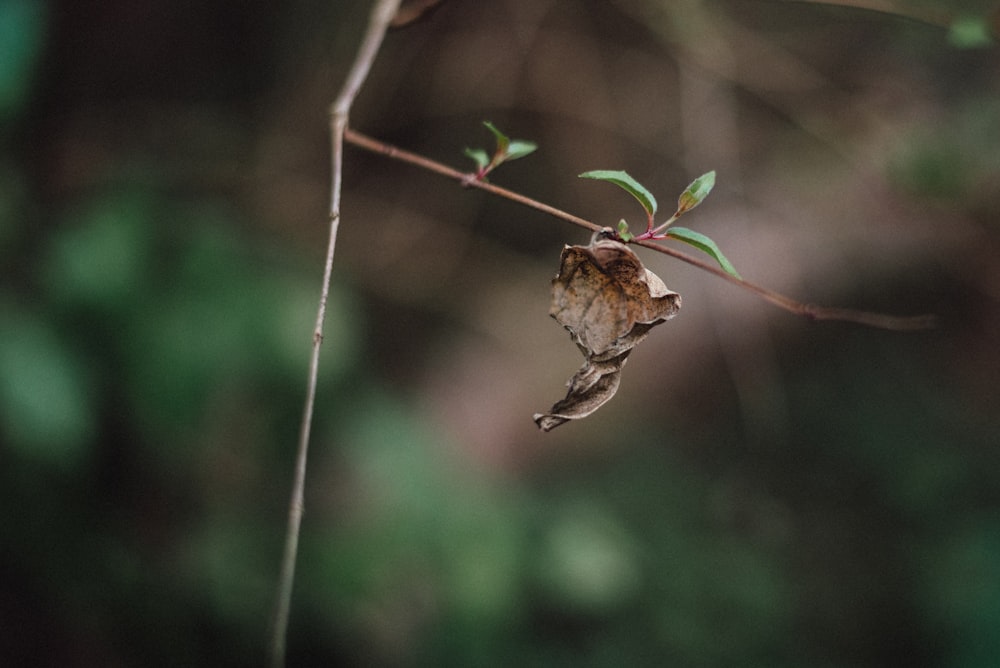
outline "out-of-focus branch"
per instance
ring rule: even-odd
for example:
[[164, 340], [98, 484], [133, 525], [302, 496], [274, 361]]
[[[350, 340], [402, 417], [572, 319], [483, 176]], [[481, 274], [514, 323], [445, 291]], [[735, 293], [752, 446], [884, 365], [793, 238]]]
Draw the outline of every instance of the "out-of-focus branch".
[[902, 17], [945, 28], [949, 27], [955, 19], [954, 14], [945, 8], [932, 6], [927, 4], [903, 3], [896, 0], [788, 0], [794, 2], [799, 2], [812, 4], [849, 7]]

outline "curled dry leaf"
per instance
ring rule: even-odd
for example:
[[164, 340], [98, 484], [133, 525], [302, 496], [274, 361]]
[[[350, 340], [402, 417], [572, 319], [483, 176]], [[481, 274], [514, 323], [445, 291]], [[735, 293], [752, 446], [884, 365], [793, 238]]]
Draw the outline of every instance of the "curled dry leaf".
[[597, 233], [589, 246], [565, 246], [562, 253], [560, 269], [553, 281], [550, 315], [566, 328], [585, 357], [585, 363], [570, 380], [566, 397], [555, 404], [548, 413], [534, 415], [535, 423], [545, 432], [567, 421], [584, 417], [594, 412], [615, 394], [620, 383], [620, 373], [633, 347], [643, 339], [653, 327], [675, 316], [681, 307], [681, 296], [668, 289], [660, 278], [645, 268], [639, 259], [626, 245], [612, 239], [610, 230]]

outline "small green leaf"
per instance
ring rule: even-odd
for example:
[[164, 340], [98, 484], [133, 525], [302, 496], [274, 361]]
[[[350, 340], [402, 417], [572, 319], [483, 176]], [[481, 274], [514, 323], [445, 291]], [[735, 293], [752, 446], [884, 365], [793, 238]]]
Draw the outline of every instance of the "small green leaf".
[[678, 200], [678, 208], [675, 215], [680, 215], [692, 209], [700, 204], [707, 196], [711, 191], [715, 184], [715, 178], [716, 174], [714, 170], [695, 179], [680, 196]]
[[743, 279], [726, 257], [721, 252], [715, 242], [705, 235], [682, 227], [672, 227], [667, 233], [666, 237], [677, 239], [695, 247], [710, 255], [718, 262], [722, 269], [733, 276], [742, 280]]
[[524, 157], [537, 150], [537, 144], [533, 142], [522, 140], [512, 140], [509, 144], [506, 155], [507, 160], [512, 160]]
[[508, 152], [508, 148], [510, 144], [510, 139], [490, 122], [485, 120], [483, 123], [494, 135], [496, 139], [497, 154], [504, 155]]
[[619, 238], [624, 242], [628, 242], [634, 239], [634, 235], [628, 231], [628, 223], [623, 219], [618, 222], [617, 226], [617, 230]]
[[488, 155], [483, 149], [474, 149], [466, 148], [464, 152], [466, 156], [474, 160], [477, 164], [480, 170], [485, 169], [491, 160]]
[[657, 207], [657, 202], [650, 192], [624, 171], [608, 170], [596, 170], [583, 173], [578, 177], [607, 181], [612, 183], [627, 191], [637, 199], [651, 218], [655, 214]]
[[970, 49], [987, 47], [993, 43], [989, 21], [984, 17], [965, 15], [959, 15], [950, 25], [948, 33], [948, 41], [955, 47], [966, 49]]

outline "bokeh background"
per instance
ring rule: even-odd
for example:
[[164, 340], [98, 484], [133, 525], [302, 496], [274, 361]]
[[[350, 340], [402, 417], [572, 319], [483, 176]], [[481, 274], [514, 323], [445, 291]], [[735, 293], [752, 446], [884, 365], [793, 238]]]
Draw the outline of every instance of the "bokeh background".
[[[491, 146], [483, 120], [541, 146], [535, 155], [499, 168], [491, 180], [602, 224], [643, 221], [636, 202], [612, 186], [575, 177], [591, 169], [626, 169], [658, 196], [665, 210], [693, 177], [715, 168], [718, 187], [684, 224], [713, 237], [745, 277], [806, 302], [907, 314], [936, 313], [933, 331], [898, 334], [845, 323], [808, 323], [694, 268], [646, 251], [643, 261], [685, 299], [680, 317], [658, 328], [632, 355], [618, 396], [594, 416], [541, 435], [530, 418], [556, 401], [582, 360], [566, 334], [547, 314], [550, 284], [563, 243], [587, 243], [587, 232], [402, 164], [348, 146], [341, 230], [323, 355], [289, 643], [292, 666], [996, 666], [1000, 652], [1000, 69], [993, 2], [873, 1], [881, 11], [777, 0], [448, 0], [427, 20], [390, 33], [351, 118], [358, 130], [468, 170], [464, 147]], [[243, 666], [264, 664], [326, 238], [330, 164], [326, 113], [350, 65], [371, 5], [367, 0], [200, 2], [0, 0], [0, 663], [6, 666]]]

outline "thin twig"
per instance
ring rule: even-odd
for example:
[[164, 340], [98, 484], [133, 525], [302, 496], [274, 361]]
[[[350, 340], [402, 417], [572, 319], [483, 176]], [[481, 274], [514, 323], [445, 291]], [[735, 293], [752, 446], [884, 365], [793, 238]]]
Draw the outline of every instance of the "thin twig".
[[[824, 307], [800, 302], [769, 289], [736, 277], [709, 263], [687, 254], [649, 240], [633, 240], [631, 243], [665, 254], [713, 274], [757, 295], [767, 301], [794, 314], [814, 320], [826, 320], [845, 321], [888, 330], [906, 331], [925, 329], [935, 326], [934, 315], [902, 316], [840, 308]], [[472, 179], [470, 175], [428, 158], [393, 146], [367, 136], [349, 128], [344, 133], [345, 141], [360, 147], [425, 169], [455, 180], [466, 186], [480, 189], [516, 202], [592, 231], [600, 231], [603, 227], [531, 198], [484, 181]]]
[[283, 668], [285, 661], [288, 625], [304, 499], [305, 479], [308, 450], [317, 385], [320, 352], [340, 216], [340, 205], [343, 167], [343, 138], [352, 104], [367, 76], [380, 47], [387, 28], [398, 8], [400, 0], [376, 0], [366, 31], [353, 64], [341, 91], [331, 107], [331, 152], [332, 170], [329, 238], [322, 285], [313, 337], [307, 389], [296, 458], [294, 476], [289, 508], [287, 532], [278, 585], [271, 641], [271, 668]]
[[936, 323], [936, 317], [930, 313], [916, 316], [896, 316], [888, 314], [833, 307], [827, 307], [803, 303], [777, 292], [743, 279], [738, 278], [709, 263], [662, 245], [645, 240], [632, 242], [647, 248], [657, 251], [683, 261], [715, 275], [755, 294], [776, 306], [797, 315], [813, 320], [822, 320], [852, 322], [877, 328], [899, 331], [911, 331], [933, 328]]
[[930, 4], [922, 5], [915, 3], [905, 3], [892, 0], [791, 0], [800, 3], [854, 8], [917, 21], [936, 26], [946, 28], [950, 26], [954, 20], [954, 13]]
[[520, 194], [492, 184], [488, 182], [471, 178], [470, 173], [460, 171], [428, 158], [385, 143], [362, 134], [348, 127], [344, 135], [345, 141], [373, 152], [382, 154], [394, 159], [411, 164], [458, 181], [464, 186], [480, 189], [516, 202], [593, 231], [600, 231], [602, 227], [561, 210]]

